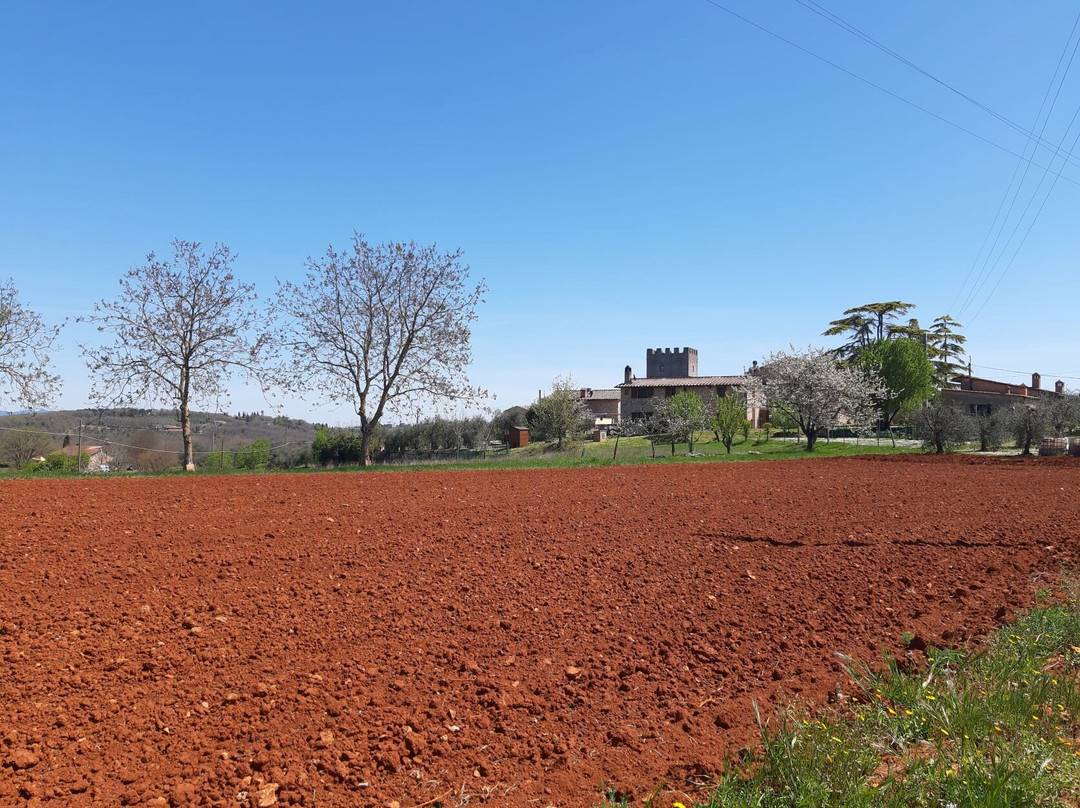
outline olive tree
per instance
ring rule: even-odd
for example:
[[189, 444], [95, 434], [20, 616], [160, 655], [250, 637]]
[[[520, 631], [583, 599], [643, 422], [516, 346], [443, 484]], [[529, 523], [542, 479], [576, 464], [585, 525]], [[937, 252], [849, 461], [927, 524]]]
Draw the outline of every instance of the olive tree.
[[972, 437], [978, 440], [980, 452], [997, 451], [1001, 449], [1012, 427], [1012, 411], [1004, 408], [997, 408], [991, 414], [979, 415], [971, 415]]
[[1011, 416], [1011, 426], [1016, 445], [1023, 455], [1030, 455], [1033, 446], [1037, 446], [1042, 439], [1050, 430], [1051, 408], [1044, 403], [1036, 401], [1021, 403], [1013, 406]]
[[468, 266], [461, 261], [462, 251], [440, 252], [436, 245], [419, 245], [414, 242], [371, 244], [355, 232], [351, 248], [339, 251], [330, 246], [322, 259], [308, 258], [306, 279], [300, 283], [280, 282], [274, 308], [281, 319], [274, 342], [287, 353], [275, 376], [279, 384], [302, 395], [314, 389], [333, 402], [351, 404], [360, 421], [362, 464], [371, 464], [372, 437], [389, 408], [403, 409], [423, 401], [442, 404], [452, 401], [474, 403], [487, 396], [486, 392], [470, 385], [465, 372], [472, 360], [470, 327], [487, 286], [482, 281], [471, 286]]
[[550, 393], [541, 398], [528, 409], [526, 416], [530, 429], [540, 440], [555, 441], [559, 449], [565, 442], [572, 442], [578, 439], [588, 427], [594, 423], [594, 418], [580, 395], [579, 388], [572, 376], [554, 378]]
[[162, 260], [150, 252], [144, 265], [132, 268], [120, 279], [121, 294], [114, 300], [97, 302], [93, 314], [79, 319], [114, 337], [110, 345], [81, 346], [93, 375], [91, 396], [99, 406], [110, 407], [144, 401], [159, 401], [176, 407], [182, 430], [185, 469], [195, 470], [190, 406], [194, 401], [219, 402], [225, 395], [225, 382], [238, 372], [254, 377], [266, 342], [252, 335], [259, 321], [254, 286], [237, 281], [231, 271], [235, 257], [228, 247], [218, 243], [207, 253], [199, 243], [176, 239], [172, 242], [173, 260]]
[[968, 441], [975, 430], [975, 426], [970, 415], [958, 407], [938, 400], [910, 414], [909, 419], [927, 449], [932, 449], [938, 454], [950, 452]]
[[748, 395], [764, 399], [768, 409], [794, 422], [805, 436], [807, 451], [813, 451], [819, 430], [838, 425], [848, 425], [860, 430], [872, 423], [876, 413], [875, 400], [885, 394], [885, 387], [879, 380], [858, 366], [843, 365], [837, 361], [833, 351], [810, 347], [805, 352], [775, 352], [764, 363], [758, 375], [748, 375], [746, 383]]
[[1061, 394], [1045, 392], [1038, 398], [1038, 406], [1045, 412], [1048, 428], [1054, 436], [1064, 436], [1073, 434], [1080, 424], [1080, 397], [1071, 392]]
[[51, 361], [49, 353], [53, 348], [59, 333], [59, 326], [47, 326], [37, 313], [25, 307], [20, 301], [12, 280], [0, 283], [0, 393], [28, 409], [35, 409], [46, 406], [59, 390], [61, 379], [50, 371]]

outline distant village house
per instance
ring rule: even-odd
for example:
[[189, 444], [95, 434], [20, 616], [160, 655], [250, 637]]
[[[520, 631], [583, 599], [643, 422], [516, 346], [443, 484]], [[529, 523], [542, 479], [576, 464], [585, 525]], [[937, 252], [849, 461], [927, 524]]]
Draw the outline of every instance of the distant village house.
[[[97, 472], [108, 473], [111, 469], [114, 459], [104, 451], [104, 447], [98, 446], [84, 445], [81, 452], [89, 458], [83, 472]], [[78, 445], [69, 444], [60, 450], [65, 455], [75, 458], [80, 454]]]
[[1024, 383], [1019, 385], [972, 376], [969, 365], [968, 375], [955, 377], [951, 386], [941, 391], [943, 402], [961, 408], [973, 415], [988, 416], [1005, 410], [1016, 404], [1029, 402], [1044, 395], [1064, 395], [1065, 387], [1063, 380], [1056, 381], [1053, 392], [1042, 389], [1040, 373], [1033, 373], [1030, 387]]

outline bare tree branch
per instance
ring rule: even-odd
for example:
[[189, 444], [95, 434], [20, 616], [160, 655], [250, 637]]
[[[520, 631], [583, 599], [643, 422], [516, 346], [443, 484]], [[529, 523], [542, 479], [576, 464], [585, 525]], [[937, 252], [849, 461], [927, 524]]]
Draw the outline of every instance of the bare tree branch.
[[466, 368], [471, 362], [470, 327], [487, 286], [481, 281], [473, 287], [468, 284], [469, 267], [460, 262], [461, 250], [441, 254], [436, 247], [405, 243], [370, 244], [358, 233], [354, 233], [351, 250], [335, 251], [331, 245], [322, 259], [308, 258], [307, 277], [301, 284], [280, 283], [275, 308], [283, 320], [275, 339], [288, 355], [275, 374], [280, 385], [302, 394], [314, 388], [331, 401], [351, 403], [360, 420], [364, 464], [370, 462], [370, 439], [388, 408], [421, 400], [475, 402], [488, 394], [468, 383]]
[[59, 391], [61, 384], [60, 378], [49, 370], [51, 363], [50, 352], [54, 349], [60, 326], [47, 326], [37, 313], [25, 308], [19, 300], [13, 281], [0, 282], [0, 391], [5, 397], [29, 409], [44, 408]]
[[95, 314], [79, 319], [97, 325], [99, 332], [112, 334], [114, 342], [106, 346], [80, 346], [94, 375], [91, 397], [102, 406], [116, 406], [144, 400], [160, 401], [177, 406], [183, 433], [185, 467], [195, 468], [190, 419], [190, 404], [196, 401], [218, 401], [225, 396], [225, 382], [238, 372], [259, 379], [260, 362], [269, 343], [255, 332], [260, 320], [253, 285], [236, 281], [230, 268], [235, 258], [227, 246], [218, 244], [207, 254], [198, 242], [174, 240], [172, 261], [159, 260], [151, 251], [145, 265], [130, 269], [120, 281], [121, 293], [116, 300], [95, 303]]

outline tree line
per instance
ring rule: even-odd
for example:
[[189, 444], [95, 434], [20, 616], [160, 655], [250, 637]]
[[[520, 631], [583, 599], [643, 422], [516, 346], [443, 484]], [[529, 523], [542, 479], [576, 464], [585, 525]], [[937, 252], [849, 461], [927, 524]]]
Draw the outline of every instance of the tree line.
[[[855, 435], [887, 430], [897, 424], [911, 425], [929, 448], [941, 452], [976, 439], [982, 451], [998, 449], [1008, 437], [1026, 454], [1047, 434], [1064, 435], [1080, 427], [1080, 397], [1042, 391], [1039, 396], [979, 416], [949, 404], [942, 392], [954, 387], [965, 369], [966, 341], [961, 324], [947, 314], [936, 318], [925, 330], [916, 318], [907, 318], [916, 304], [898, 300], [865, 304], [843, 311], [843, 316], [829, 323], [822, 336], [841, 336], [846, 340], [837, 348], [813, 347], [775, 351], [750, 373], [740, 389], [722, 397], [685, 391], [651, 400], [649, 418], [639, 422], [624, 420], [616, 429], [616, 437], [646, 435], [655, 442], [689, 444], [689, 452], [702, 434], [711, 431], [730, 453], [735, 435], [748, 432], [747, 407], [767, 410], [770, 419], [764, 429], [793, 430], [804, 437], [807, 450], [812, 452], [818, 437], [831, 429], [844, 429]], [[561, 446], [591, 430], [594, 421], [572, 378], [555, 378], [550, 393], [530, 407], [526, 417], [535, 437]]]
[[809, 451], [824, 428], [843, 426], [854, 430], [885, 429], [898, 422], [912, 425], [927, 447], [940, 453], [975, 440], [981, 451], [999, 450], [1007, 439], [1013, 439], [1023, 454], [1029, 454], [1045, 435], [1066, 435], [1080, 427], [1080, 396], [1042, 390], [1037, 398], [1014, 400], [985, 414], [970, 412], [950, 403], [944, 393], [955, 387], [965, 369], [966, 339], [960, 324], [947, 314], [935, 319], [929, 329], [923, 329], [915, 318], [900, 322], [915, 306], [902, 300], [866, 304], [847, 310], [823, 332], [823, 336], [844, 336], [848, 340], [838, 348], [773, 353], [763, 364], [758, 374], [751, 377], [747, 388], [766, 402], [773, 420], [797, 427], [805, 435]]
[[[487, 395], [468, 381], [466, 369], [471, 362], [471, 327], [487, 286], [482, 281], [472, 284], [460, 250], [440, 251], [436, 246], [405, 242], [373, 244], [355, 232], [349, 247], [307, 260], [302, 282], [279, 281], [275, 293], [263, 304], [252, 285], [234, 276], [235, 253], [221, 243], [207, 249], [195, 241], [174, 240], [170, 258], [160, 258], [153, 252], [121, 277], [118, 297], [95, 302], [93, 312], [78, 319], [96, 327], [103, 341], [78, 345], [91, 373], [93, 404], [105, 408], [162, 401], [177, 411], [182, 430], [184, 468], [196, 467], [191, 414], [195, 402], [216, 403], [226, 397], [228, 381], [241, 377], [259, 384], [268, 396], [278, 391], [323, 402], [349, 403], [359, 419], [360, 463], [370, 463], [373, 436], [387, 412], [425, 401], [473, 404]], [[12, 280], [0, 286], [0, 394], [26, 408], [44, 408], [59, 391], [60, 380], [50, 367], [60, 330], [21, 304]]]

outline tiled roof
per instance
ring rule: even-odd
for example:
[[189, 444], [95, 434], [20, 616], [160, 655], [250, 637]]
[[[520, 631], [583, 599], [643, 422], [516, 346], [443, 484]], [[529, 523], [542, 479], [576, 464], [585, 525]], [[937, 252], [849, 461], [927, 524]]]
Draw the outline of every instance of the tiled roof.
[[587, 399], [596, 400], [616, 400], [622, 397], [619, 389], [593, 389]]
[[740, 375], [736, 376], [728, 375], [724, 376], [667, 377], [657, 378], [636, 378], [629, 382], [625, 382], [616, 386], [620, 388], [649, 387], [694, 387], [733, 386], [744, 384], [746, 376]]

